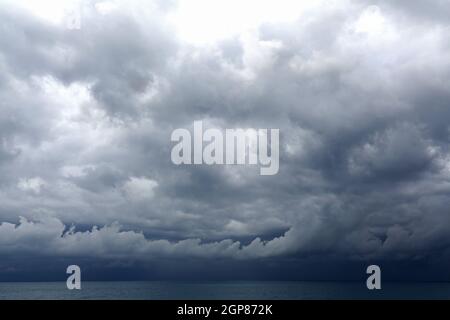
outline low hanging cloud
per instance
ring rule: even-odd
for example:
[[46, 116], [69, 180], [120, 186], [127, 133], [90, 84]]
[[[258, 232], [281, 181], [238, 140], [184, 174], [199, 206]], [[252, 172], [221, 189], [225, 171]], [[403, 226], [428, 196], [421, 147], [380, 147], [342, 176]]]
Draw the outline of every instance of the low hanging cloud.
[[19, 224], [4, 223], [0, 224], [0, 253], [34, 253], [38, 249], [42, 255], [58, 255], [66, 257], [72, 257], [123, 258], [139, 260], [149, 260], [164, 257], [181, 257], [215, 258], [220, 257], [242, 259], [261, 257], [277, 254], [272, 248], [272, 242], [262, 242], [259, 238], [244, 247], [240, 242], [228, 239], [216, 242], [203, 243], [201, 239], [190, 239], [173, 242], [165, 240], [147, 240], [142, 232], [128, 231], [121, 230], [121, 226], [117, 223], [99, 228], [95, 227], [87, 231], [76, 231], [73, 226], [69, 228], [56, 218], [47, 218], [34, 222], [21, 217]]

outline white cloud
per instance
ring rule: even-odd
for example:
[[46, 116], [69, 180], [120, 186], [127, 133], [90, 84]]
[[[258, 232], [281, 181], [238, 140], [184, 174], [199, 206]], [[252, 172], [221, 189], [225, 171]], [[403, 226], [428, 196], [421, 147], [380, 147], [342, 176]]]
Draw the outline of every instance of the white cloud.
[[191, 43], [198, 45], [203, 45], [254, 30], [263, 23], [272, 22], [283, 22], [292, 21], [300, 16], [308, 6], [312, 6], [310, 1], [296, 0], [248, 0], [244, 1], [232, 0], [225, 1], [217, 0], [181, 0], [175, 12], [171, 15], [171, 19], [178, 29], [178, 32], [182, 39]]
[[70, 166], [68, 165], [61, 168], [60, 171], [63, 177], [70, 178], [76, 177], [75, 178], [87, 176], [88, 170], [92, 170], [95, 169], [95, 165], [88, 165], [74, 166], [76, 165]]
[[122, 231], [119, 224], [114, 224], [100, 228], [95, 227], [88, 231], [82, 232], [75, 232], [73, 228], [66, 232], [64, 224], [54, 218], [48, 218], [35, 222], [21, 218], [19, 224], [0, 223], [0, 252], [32, 252], [39, 248], [42, 254], [46, 254], [66, 256], [91, 256], [107, 258], [121, 258], [125, 257], [144, 260], [165, 256], [180, 257], [186, 256], [201, 257], [239, 257], [240, 243], [229, 240], [224, 240], [219, 242], [201, 243], [201, 239], [189, 239], [176, 242], [170, 242], [166, 240], [147, 240], [142, 233], [133, 231]]
[[36, 177], [32, 178], [28, 178], [30, 179], [25, 178], [21, 178], [18, 183], [17, 186], [20, 190], [29, 192], [28, 191], [38, 194], [42, 191], [41, 190], [46, 184], [45, 180], [39, 177]]
[[142, 201], [152, 199], [154, 196], [154, 189], [158, 186], [158, 182], [144, 177], [132, 177], [123, 185], [123, 190], [128, 198], [132, 201]]
[[103, 15], [105, 15], [111, 13], [115, 10], [118, 9], [118, 5], [115, 2], [111, 1], [103, 1], [95, 4], [95, 7], [98, 12]]

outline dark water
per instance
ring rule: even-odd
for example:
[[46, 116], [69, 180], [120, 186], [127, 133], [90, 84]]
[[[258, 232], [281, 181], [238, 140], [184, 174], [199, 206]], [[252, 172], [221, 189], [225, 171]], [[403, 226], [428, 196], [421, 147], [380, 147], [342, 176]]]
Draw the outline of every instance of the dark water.
[[81, 290], [68, 291], [65, 282], [48, 282], [46, 283], [0, 283], [0, 299], [146, 299], [150, 300], [173, 299], [232, 299], [236, 300], [261, 299], [286, 299], [290, 300], [305, 299], [450, 299], [450, 283], [394, 283], [384, 284], [381, 291], [371, 291], [367, 290], [364, 283], [312, 282], [83, 282]]

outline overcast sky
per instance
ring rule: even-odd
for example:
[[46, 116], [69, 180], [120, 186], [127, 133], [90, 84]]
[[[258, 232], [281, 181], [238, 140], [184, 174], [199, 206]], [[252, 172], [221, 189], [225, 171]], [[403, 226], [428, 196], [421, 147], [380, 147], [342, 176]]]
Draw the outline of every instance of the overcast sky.
[[[130, 278], [132, 273], [153, 278], [181, 275], [187, 277], [227, 275], [231, 278], [310, 278], [357, 277], [358, 267], [373, 261], [404, 272], [417, 278], [449, 277], [450, 245], [450, 0], [345, 1], [227, 1], [207, 0], [105, 1], [81, 0], [79, 30], [67, 24], [77, 1], [0, 1], [0, 280], [22, 279], [37, 271], [36, 279], [50, 278], [59, 272], [64, 277], [66, 264], [80, 264], [95, 279], [111, 274], [112, 278]], [[256, 166], [176, 166], [170, 161], [171, 133], [175, 128], [189, 128], [199, 119], [210, 128], [280, 128], [280, 171], [275, 176], [260, 176]]]

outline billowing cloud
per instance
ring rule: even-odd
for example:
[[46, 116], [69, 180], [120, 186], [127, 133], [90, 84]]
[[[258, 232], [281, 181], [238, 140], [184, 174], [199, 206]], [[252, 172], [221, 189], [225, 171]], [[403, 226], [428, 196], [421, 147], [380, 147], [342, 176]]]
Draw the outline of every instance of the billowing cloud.
[[[438, 259], [447, 255], [450, 224], [447, 213], [450, 202], [449, 127], [450, 75], [448, 2], [436, 0], [423, 5], [417, 1], [318, 1], [313, 4], [286, 0], [283, 9], [271, 10], [271, 1], [250, 1], [246, 5], [233, 1], [228, 8], [240, 8], [235, 28], [224, 28], [237, 10], [217, 10], [205, 2], [163, 1], [79, 1], [80, 28], [67, 28], [67, 11], [43, 1], [38, 8], [21, 1], [0, 3], [0, 227], [0, 254], [90, 257], [152, 261], [158, 257], [240, 260], [322, 257], [326, 259], [356, 260], [373, 259], [394, 260]], [[263, 177], [251, 166], [176, 166], [170, 161], [171, 133], [176, 127], [191, 130], [194, 120], [216, 128], [280, 128], [280, 171], [276, 176]], [[193, 8], [206, 9], [199, 16]]]

